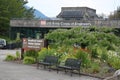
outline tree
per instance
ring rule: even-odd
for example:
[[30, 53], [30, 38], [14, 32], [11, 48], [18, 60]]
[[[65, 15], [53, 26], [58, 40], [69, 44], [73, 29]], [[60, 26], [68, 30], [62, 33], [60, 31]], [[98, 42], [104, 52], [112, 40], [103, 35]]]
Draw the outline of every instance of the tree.
[[117, 10], [114, 11], [114, 13], [109, 15], [109, 19], [118, 19], [116, 20], [120, 19], [120, 7], [118, 7]]
[[108, 17], [103, 13], [102, 13], [97, 16], [101, 19], [106, 19]]
[[25, 8], [25, 4], [28, 2], [24, 0], [0, 0], [0, 35], [6, 36], [6, 34], [8, 34], [9, 29], [9, 25], [10, 19], [19, 18], [34, 18], [33, 12], [34, 14], [34, 9], [33, 8], [27, 9]]

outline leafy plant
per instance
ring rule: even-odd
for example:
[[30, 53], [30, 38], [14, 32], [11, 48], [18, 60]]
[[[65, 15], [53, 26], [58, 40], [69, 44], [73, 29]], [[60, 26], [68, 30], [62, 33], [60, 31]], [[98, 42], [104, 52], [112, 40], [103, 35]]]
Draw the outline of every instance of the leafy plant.
[[98, 63], [94, 62], [91, 63], [91, 68], [90, 68], [92, 71], [92, 73], [98, 73], [100, 70], [100, 65]]
[[96, 45], [91, 46], [91, 56], [92, 58], [96, 58], [96, 59], [101, 57], [102, 51], [100, 47], [96, 44]]
[[110, 51], [109, 50], [108, 55], [109, 53], [107, 62], [109, 65], [110, 66], [116, 69], [120, 69], [120, 56], [116, 53], [112, 51]]
[[51, 55], [55, 55], [56, 51], [53, 49], [42, 48], [40, 52], [38, 52], [38, 58], [36, 59], [41, 60], [42, 60], [46, 57], [45, 56]]
[[91, 61], [90, 60], [90, 56], [87, 52], [80, 50], [78, 50], [74, 56], [78, 59], [81, 59], [82, 61], [82, 66], [87, 68], [88, 67], [90, 66]]
[[26, 64], [31, 64], [35, 63], [35, 58], [31, 57], [27, 57], [27, 56], [23, 59], [23, 63]]
[[106, 53], [102, 53], [101, 56], [101, 60], [104, 62], [108, 60], [108, 55]]
[[108, 64], [111, 66], [115, 69], [120, 69], [120, 58], [116, 57], [111, 57], [113, 58], [108, 59]]
[[16, 58], [14, 55], [8, 54], [5, 59], [7, 61], [14, 61]]
[[19, 51], [16, 51], [16, 59], [20, 60], [21, 55], [20, 55]]
[[28, 56], [26, 57], [32, 57], [36, 59], [38, 56], [38, 52], [34, 50], [29, 50], [24, 53], [24, 57]]

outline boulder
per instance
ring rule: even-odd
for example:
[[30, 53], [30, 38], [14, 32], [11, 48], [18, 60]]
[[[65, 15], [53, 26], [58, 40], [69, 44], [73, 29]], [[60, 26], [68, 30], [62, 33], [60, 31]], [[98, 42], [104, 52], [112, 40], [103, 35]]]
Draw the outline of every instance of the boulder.
[[120, 69], [116, 71], [115, 72], [113, 75], [113, 76], [108, 77], [103, 80], [120, 80]]

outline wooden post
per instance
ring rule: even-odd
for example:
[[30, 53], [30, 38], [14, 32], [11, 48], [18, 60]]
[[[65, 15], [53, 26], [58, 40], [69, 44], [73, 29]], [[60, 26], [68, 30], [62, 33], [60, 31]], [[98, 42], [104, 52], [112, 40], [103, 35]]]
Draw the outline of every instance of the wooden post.
[[23, 55], [24, 53], [24, 48], [21, 48], [21, 61], [24, 57]]

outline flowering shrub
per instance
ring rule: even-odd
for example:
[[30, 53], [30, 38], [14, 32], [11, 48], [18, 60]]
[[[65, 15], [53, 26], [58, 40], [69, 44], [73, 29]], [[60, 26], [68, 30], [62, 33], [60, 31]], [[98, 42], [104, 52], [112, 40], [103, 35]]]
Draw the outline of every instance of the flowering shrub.
[[108, 60], [107, 61], [110, 66], [116, 69], [120, 69], [120, 56], [114, 51], [108, 51]]

